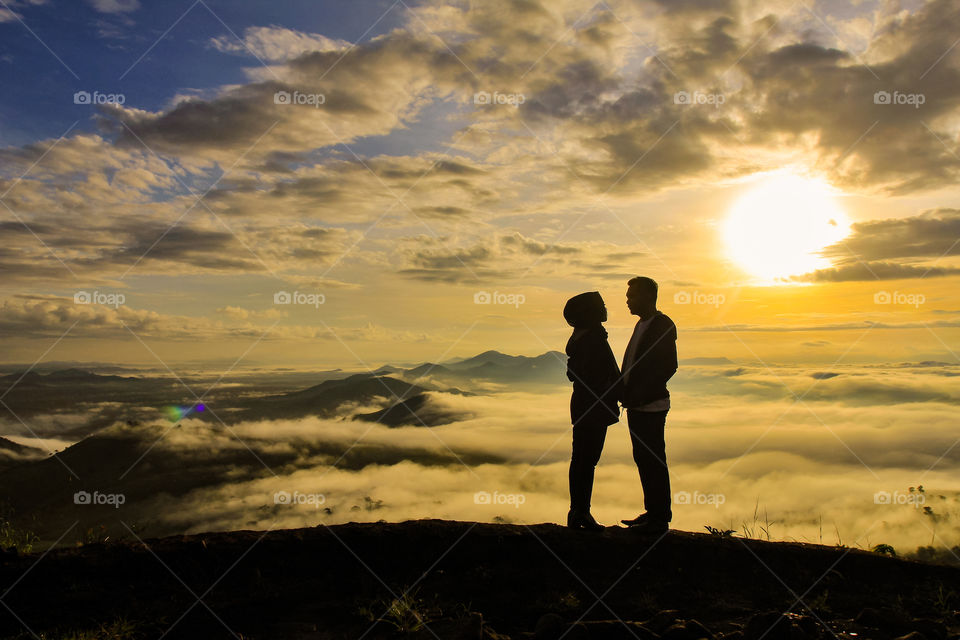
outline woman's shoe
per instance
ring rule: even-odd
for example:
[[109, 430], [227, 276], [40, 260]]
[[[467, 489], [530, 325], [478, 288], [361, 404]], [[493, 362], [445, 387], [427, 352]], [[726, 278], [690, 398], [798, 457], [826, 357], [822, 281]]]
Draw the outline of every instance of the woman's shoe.
[[580, 512], [572, 510], [568, 512], [567, 521], [568, 528], [582, 529], [594, 531], [602, 531], [605, 527], [596, 521], [589, 512]]

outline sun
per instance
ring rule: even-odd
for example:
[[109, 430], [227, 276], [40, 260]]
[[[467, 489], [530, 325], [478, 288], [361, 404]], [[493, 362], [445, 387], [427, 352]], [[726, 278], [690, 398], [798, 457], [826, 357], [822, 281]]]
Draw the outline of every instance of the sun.
[[819, 254], [822, 249], [843, 239], [849, 234], [850, 226], [847, 216], [835, 200], [835, 191], [823, 181], [790, 173], [776, 173], [760, 179], [732, 205], [723, 229], [723, 234], [729, 256], [745, 271], [765, 282], [769, 283], [831, 266], [830, 261]]

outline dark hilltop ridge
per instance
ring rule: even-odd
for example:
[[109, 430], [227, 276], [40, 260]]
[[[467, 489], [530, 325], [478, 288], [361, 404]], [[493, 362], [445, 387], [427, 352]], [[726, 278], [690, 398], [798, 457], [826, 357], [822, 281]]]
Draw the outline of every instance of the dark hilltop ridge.
[[960, 637], [956, 597], [960, 590], [960, 568], [926, 564], [855, 549], [796, 543], [778, 543], [672, 530], [662, 537], [642, 536], [626, 528], [610, 528], [595, 535], [550, 524], [524, 525], [420, 520], [397, 523], [352, 523], [295, 530], [239, 531], [93, 544], [24, 555], [0, 554], [0, 638], [160, 638], [325, 639], [437, 638], [443, 640], [536, 638], [674, 640], [721, 639], [768, 640], [816, 638], [942, 640]]

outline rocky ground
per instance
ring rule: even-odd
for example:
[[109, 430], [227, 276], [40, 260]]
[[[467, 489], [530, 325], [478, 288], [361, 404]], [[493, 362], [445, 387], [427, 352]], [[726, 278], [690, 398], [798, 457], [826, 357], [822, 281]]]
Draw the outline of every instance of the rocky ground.
[[677, 531], [651, 538], [620, 527], [593, 534], [549, 524], [519, 525], [422, 520], [397, 523], [355, 523], [295, 530], [225, 532], [89, 545], [21, 556], [8, 551], [0, 557], [0, 638], [147, 638], [326, 639], [437, 638], [441, 639], [600, 638], [694, 640], [705, 638], [760, 640], [823, 638], [941, 640], [960, 637], [960, 569], [908, 561], [859, 550], [797, 543], [775, 543]]

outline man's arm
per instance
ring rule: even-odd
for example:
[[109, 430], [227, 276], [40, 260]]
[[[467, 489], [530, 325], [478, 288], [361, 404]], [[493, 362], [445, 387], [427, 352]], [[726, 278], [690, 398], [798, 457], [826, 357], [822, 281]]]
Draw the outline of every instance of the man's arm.
[[664, 384], [676, 373], [678, 366], [677, 339], [677, 330], [675, 325], [671, 322], [668, 332], [661, 341], [663, 352], [661, 355], [662, 359], [660, 360], [663, 364], [662, 375]]

